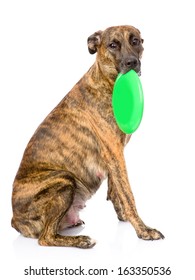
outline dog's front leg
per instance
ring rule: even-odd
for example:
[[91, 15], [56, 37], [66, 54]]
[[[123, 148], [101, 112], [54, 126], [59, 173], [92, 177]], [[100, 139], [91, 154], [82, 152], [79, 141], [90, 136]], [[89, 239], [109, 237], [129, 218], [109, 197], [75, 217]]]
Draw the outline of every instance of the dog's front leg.
[[113, 204], [115, 210], [117, 214], [119, 220], [122, 221], [127, 221], [127, 216], [126, 218], [125, 211], [123, 205], [122, 205], [118, 195], [117, 194], [114, 187], [114, 183], [112, 179], [112, 176], [108, 175], [108, 187], [107, 200], [111, 200]]
[[129, 221], [133, 226], [139, 238], [146, 240], [155, 240], [160, 239], [164, 237], [160, 232], [145, 225], [139, 216], [137, 212], [134, 197], [132, 193], [128, 179], [123, 153], [122, 150], [120, 153], [118, 150], [115, 156], [115, 160], [113, 160], [113, 154], [112, 157], [111, 163], [109, 167], [108, 182], [108, 197], [112, 202], [119, 219], [123, 221]]

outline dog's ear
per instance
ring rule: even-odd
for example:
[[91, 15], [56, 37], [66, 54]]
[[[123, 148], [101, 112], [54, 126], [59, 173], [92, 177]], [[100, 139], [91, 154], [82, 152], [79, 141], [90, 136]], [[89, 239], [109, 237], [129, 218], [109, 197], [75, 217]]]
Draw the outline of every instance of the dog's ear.
[[97, 31], [99, 32], [96, 32], [90, 36], [89, 36], [87, 40], [89, 53], [91, 54], [95, 54], [97, 51], [98, 46], [100, 45], [101, 39], [102, 31]]

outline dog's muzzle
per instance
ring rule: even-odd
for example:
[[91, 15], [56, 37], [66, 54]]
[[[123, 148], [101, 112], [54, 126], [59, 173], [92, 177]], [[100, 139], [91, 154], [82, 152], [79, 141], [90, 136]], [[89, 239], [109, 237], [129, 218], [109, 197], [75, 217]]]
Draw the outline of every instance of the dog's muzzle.
[[141, 64], [140, 60], [135, 56], [133, 55], [127, 57], [122, 60], [119, 67], [120, 73], [124, 74], [129, 71], [132, 70], [136, 71], [139, 74], [137, 75], [141, 75]]

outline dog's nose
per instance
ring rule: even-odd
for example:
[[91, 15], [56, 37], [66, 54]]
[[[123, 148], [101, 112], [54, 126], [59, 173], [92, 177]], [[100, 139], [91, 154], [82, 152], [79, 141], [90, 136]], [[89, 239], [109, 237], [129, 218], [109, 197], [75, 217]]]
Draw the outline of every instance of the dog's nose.
[[135, 69], [136, 68], [138, 64], [138, 59], [134, 56], [130, 56], [132, 57], [128, 57], [125, 61], [125, 66], [129, 69]]
[[125, 73], [133, 69], [134, 70], [138, 73], [140, 72], [141, 63], [140, 62], [138, 58], [134, 55], [130, 55], [125, 57], [124, 57], [121, 62], [119, 66], [119, 71], [124, 74]]

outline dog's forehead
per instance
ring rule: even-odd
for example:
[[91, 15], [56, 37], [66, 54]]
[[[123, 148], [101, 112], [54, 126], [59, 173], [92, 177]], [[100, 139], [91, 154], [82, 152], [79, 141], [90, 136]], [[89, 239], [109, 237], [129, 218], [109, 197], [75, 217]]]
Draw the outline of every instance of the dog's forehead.
[[130, 35], [134, 35], [140, 37], [140, 31], [134, 27], [132, 26], [117, 26], [115, 27], [111, 27], [107, 29], [103, 32], [103, 38], [106, 42], [114, 40], [122, 41], [120, 40], [126, 39], [128, 40]]

